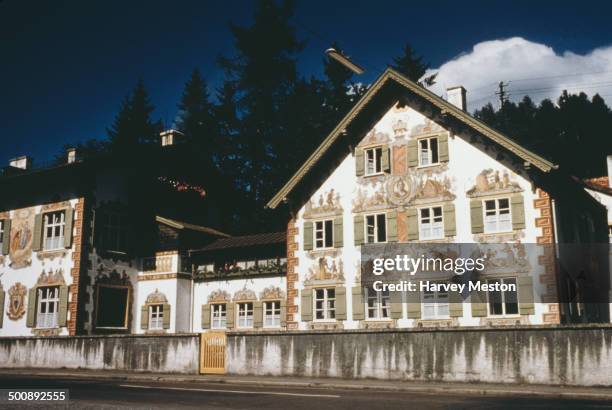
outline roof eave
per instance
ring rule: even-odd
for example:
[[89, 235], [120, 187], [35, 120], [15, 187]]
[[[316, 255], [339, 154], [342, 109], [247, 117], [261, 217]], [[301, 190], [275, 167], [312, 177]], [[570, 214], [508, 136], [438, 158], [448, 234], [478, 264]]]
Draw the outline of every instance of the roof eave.
[[332, 145], [347, 127], [378, 92], [387, 81], [392, 80], [408, 89], [475, 130], [502, 146], [529, 163], [546, 173], [559, 167], [555, 164], [526, 149], [519, 144], [478, 120], [467, 113], [404, 76], [391, 68], [387, 68], [385, 71], [324, 140], [291, 178], [265, 206], [274, 210], [291, 192], [300, 181]]

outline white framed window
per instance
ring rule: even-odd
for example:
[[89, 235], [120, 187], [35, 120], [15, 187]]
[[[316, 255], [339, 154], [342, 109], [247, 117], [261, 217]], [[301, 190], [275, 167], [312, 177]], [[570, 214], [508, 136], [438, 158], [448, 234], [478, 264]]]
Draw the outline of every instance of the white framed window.
[[315, 308], [315, 320], [319, 320], [323, 321], [328, 320], [335, 320], [335, 315], [336, 311], [335, 302], [336, 299], [335, 294], [335, 288], [316, 288], [315, 291], [315, 296], [314, 300]]
[[449, 318], [449, 296], [447, 292], [439, 291], [423, 291], [422, 296], [422, 319], [445, 319]]
[[368, 215], [364, 216], [365, 220], [365, 235], [366, 243], [379, 243], [387, 241], [386, 228], [386, 214], [378, 214]]
[[237, 328], [253, 328], [253, 302], [248, 302], [246, 303], [238, 303], [238, 323]]
[[[518, 300], [518, 294], [516, 290], [497, 291], [487, 291], [488, 298], [489, 314], [491, 316], [519, 315]], [[504, 279], [492, 279], [487, 281], [487, 284], [491, 285], [495, 285], [496, 283], [508, 285], [514, 285], [515, 290], [517, 287], [517, 282], [515, 278], [506, 278]]]
[[163, 316], [164, 314], [163, 309], [163, 305], [160, 304], [156, 305], [149, 305], [149, 330], [159, 330], [163, 329]]
[[[4, 239], [5, 235], [5, 224], [4, 220], [0, 220], [0, 249], [2, 249]], [[7, 234], [8, 236], [8, 231]]]
[[382, 320], [390, 318], [390, 298], [389, 291], [375, 291], [371, 289], [367, 288], [365, 289], [366, 295], [366, 318], [371, 319]]
[[58, 323], [59, 301], [59, 286], [54, 286], [52, 287], [39, 287], [37, 290], [37, 304], [36, 327], [39, 328], [56, 328]]
[[365, 151], [365, 175], [373, 175], [377, 174], [382, 173], [382, 156], [383, 154], [382, 147], [374, 147], [363, 150]]
[[263, 303], [264, 313], [264, 327], [268, 328], [281, 327], [281, 301], [267, 301]]
[[486, 233], [505, 232], [512, 231], [512, 223], [510, 206], [510, 202], [509, 198], [500, 198], [496, 199], [484, 200], [484, 232]]
[[57, 211], [53, 212], [45, 213], [43, 217], [44, 219], [44, 227], [43, 250], [50, 250], [59, 249], [64, 247], [65, 211]]
[[418, 156], [419, 160], [419, 166], [427, 166], [434, 165], [439, 163], [438, 142], [438, 137], [432, 137], [430, 138], [424, 138], [418, 140], [419, 154]]
[[226, 328], [227, 314], [227, 307], [225, 303], [221, 304], [211, 304], [211, 329], [222, 329]]
[[321, 221], [315, 221], [314, 226], [314, 249], [320, 249], [329, 248], [333, 247], [333, 220], [325, 220]]
[[441, 205], [436, 207], [420, 208], [419, 211], [419, 239], [440, 239], [444, 238], [443, 211]]

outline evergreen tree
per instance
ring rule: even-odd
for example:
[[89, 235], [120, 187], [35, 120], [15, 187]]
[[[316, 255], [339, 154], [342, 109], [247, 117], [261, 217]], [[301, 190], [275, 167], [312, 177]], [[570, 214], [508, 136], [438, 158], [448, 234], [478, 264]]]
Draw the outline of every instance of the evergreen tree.
[[122, 102], [119, 111], [110, 129], [107, 129], [107, 133], [110, 139], [113, 149], [118, 152], [128, 153], [137, 150], [140, 145], [158, 143], [160, 131], [163, 129], [160, 121], [154, 121], [150, 118], [154, 108], [150, 101], [143, 81], [139, 80], [133, 92], [125, 97]]
[[[303, 47], [303, 43], [298, 40], [294, 28], [289, 22], [293, 12], [293, 3], [288, 1], [278, 3], [272, 0], [259, 0], [257, 5], [253, 24], [247, 27], [230, 26], [235, 41], [236, 51], [235, 55], [229, 58], [225, 57], [220, 60], [221, 65], [226, 71], [228, 80], [237, 90], [235, 97], [239, 122], [237, 132], [239, 156], [241, 162], [238, 183], [247, 195], [252, 206], [258, 209], [263, 209], [266, 202], [285, 181], [286, 176], [278, 172], [278, 164], [284, 161], [293, 144], [292, 136], [287, 133], [288, 126], [284, 108], [294, 91], [297, 82], [296, 55]], [[266, 214], [252, 221], [270, 229]]]
[[179, 112], [179, 117], [177, 121], [177, 128], [185, 135], [186, 141], [201, 155], [202, 160], [216, 163], [216, 151], [217, 145], [215, 121], [213, 114], [213, 105], [209, 100], [209, 95], [207, 90], [207, 86], [198, 69], [194, 69], [190, 78], [186, 83], [180, 103], [178, 104]]
[[564, 90], [556, 104], [546, 98], [537, 107], [527, 95], [519, 103], [507, 102], [496, 112], [490, 103], [473, 114], [486, 123], [510, 136], [529, 149], [560, 164], [565, 171], [579, 177], [586, 178], [606, 175], [606, 156], [612, 152], [612, 141], [607, 132], [612, 125], [612, 113], [601, 97], [596, 94], [590, 101], [585, 93], [571, 94]]
[[[403, 74], [413, 81], [418, 82], [430, 67], [429, 63], [423, 63], [423, 56], [417, 56], [410, 44], [406, 43], [403, 50], [403, 54], [401, 56], [394, 58], [391, 67]], [[426, 86], [434, 85], [437, 74], [433, 74], [422, 80], [421, 85]]]

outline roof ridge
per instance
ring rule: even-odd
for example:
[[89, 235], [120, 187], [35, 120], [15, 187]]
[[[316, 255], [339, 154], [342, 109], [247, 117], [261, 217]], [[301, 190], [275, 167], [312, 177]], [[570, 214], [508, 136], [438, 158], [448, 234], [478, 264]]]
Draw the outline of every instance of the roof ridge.
[[546, 173], [559, 167], [555, 164], [523, 147], [511, 138], [499, 132], [425, 88], [417, 84], [402, 74], [393, 69], [388, 67], [376, 80], [367, 91], [357, 102], [301, 166], [265, 206], [274, 209], [295, 187], [299, 181], [303, 178], [343, 132], [346, 128], [359, 114], [362, 109], [377, 93], [387, 81], [392, 80], [429, 101], [493, 141], [524, 159]]

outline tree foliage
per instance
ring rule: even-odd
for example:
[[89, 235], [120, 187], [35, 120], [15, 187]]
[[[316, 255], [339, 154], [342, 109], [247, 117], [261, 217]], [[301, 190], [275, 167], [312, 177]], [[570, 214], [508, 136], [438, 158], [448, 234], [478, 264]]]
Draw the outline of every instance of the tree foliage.
[[555, 103], [545, 98], [538, 106], [526, 95], [520, 102], [506, 102], [499, 110], [495, 110], [490, 103], [475, 112], [475, 116], [495, 128], [514, 138], [525, 147], [556, 162], [566, 171], [578, 177], [584, 178], [605, 175], [606, 155], [612, 152], [612, 138], [607, 134], [612, 124], [612, 113], [601, 97], [596, 95], [589, 99], [586, 93], [570, 94], [565, 90]]

